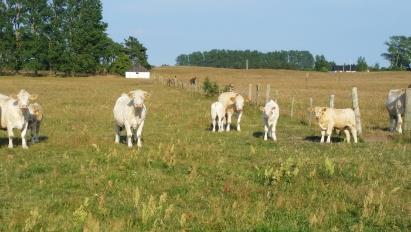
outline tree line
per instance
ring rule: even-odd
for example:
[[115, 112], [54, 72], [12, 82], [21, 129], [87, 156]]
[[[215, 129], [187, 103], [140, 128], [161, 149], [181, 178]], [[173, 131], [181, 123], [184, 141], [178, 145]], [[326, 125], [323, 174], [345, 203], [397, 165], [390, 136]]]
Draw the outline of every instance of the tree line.
[[66, 75], [91, 74], [103, 74], [114, 73], [123, 74], [130, 66], [139, 64], [150, 70], [151, 66], [147, 61], [146, 48], [134, 37], [129, 37], [122, 43], [118, 43], [109, 38], [106, 32], [107, 24], [102, 21], [102, 4], [100, 0], [0, 0], [0, 72], [10, 72], [29, 71], [35, 74], [45, 70], [55, 73], [62, 73]]
[[243, 51], [237, 50], [222, 50], [214, 49], [214, 50], [202, 52], [194, 52], [190, 54], [185, 54], [179, 55], [176, 59], [176, 65], [187, 66], [198, 66], [224, 68], [233, 68], [235, 69], [246, 68], [247, 64], [249, 68], [290, 69], [305, 70], [314, 68], [314, 56], [309, 51], [279, 51], [264, 53], [257, 51], [253, 51], [247, 50]]
[[323, 54], [314, 56], [308, 51], [277, 51], [264, 53], [257, 51], [253, 51], [247, 50], [243, 51], [235, 50], [220, 50], [216, 49], [202, 52], [199, 51], [188, 54], [181, 54], [176, 59], [176, 65], [185, 66], [196, 66], [241, 69], [247, 68], [259, 69], [259, 68], [274, 69], [313, 70], [326, 72], [331, 71], [349, 70], [348, 67], [353, 71], [357, 71], [361, 72], [365, 71], [396, 70], [411, 70], [411, 37], [401, 36], [392, 36], [385, 44], [387, 47], [387, 52], [381, 55], [390, 62], [390, 66], [386, 68], [381, 68], [377, 62], [374, 66], [369, 66], [366, 61], [365, 57], [360, 56], [355, 64], [350, 64], [338, 65], [333, 61], [328, 61]]

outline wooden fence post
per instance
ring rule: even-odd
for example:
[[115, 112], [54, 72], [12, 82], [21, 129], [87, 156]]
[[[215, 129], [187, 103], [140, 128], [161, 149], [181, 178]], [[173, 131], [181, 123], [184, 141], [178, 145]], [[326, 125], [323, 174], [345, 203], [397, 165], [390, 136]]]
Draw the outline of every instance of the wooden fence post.
[[411, 88], [407, 88], [405, 94], [405, 99], [406, 97], [405, 104], [404, 122], [404, 131], [408, 131], [411, 132]]
[[292, 97], [291, 106], [290, 117], [293, 118], [294, 106], [294, 97]]
[[260, 84], [257, 84], [256, 87], [256, 99], [255, 100], [257, 106], [259, 102], [259, 96]]
[[353, 108], [355, 115], [356, 120], [357, 134], [360, 135], [362, 134], [361, 117], [360, 111], [359, 104], [358, 96], [357, 87], [353, 87], [352, 90], [352, 100]]
[[329, 98], [329, 108], [334, 108], [334, 99], [335, 95], [330, 95]]
[[251, 104], [252, 101], [252, 84], [249, 84], [248, 95], [248, 99]]
[[313, 105], [313, 99], [314, 98], [310, 97], [310, 105], [309, 112], [308, 123], [310, 127], [312, 125], [312, 121]]
[[266, 91], [266, 101], [267, 103], [270, 99], [270, 84], [267, 84]]

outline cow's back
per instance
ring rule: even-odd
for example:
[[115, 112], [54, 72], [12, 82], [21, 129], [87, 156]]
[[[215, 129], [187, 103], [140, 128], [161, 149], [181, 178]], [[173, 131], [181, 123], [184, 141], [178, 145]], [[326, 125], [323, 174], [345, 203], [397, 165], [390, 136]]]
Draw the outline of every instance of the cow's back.
[[356, 123], [354, 110], [350, 108], [346, 108], [348, 109], [329, 109], [334, 111], [331, 114], [332, 116], [335, 124], [334, 125], [335, 128], [342, 129], [348, 126], [354, 126], [355, 128]]
[[227, 107], [232, 106], [235, 104], [235, 100], [231, 100], [234, 99], [236, 97], [237, 93], [233, 92], [223, 92], [225, 93], [221, 93], [218, 98], [218, 101], [222, 103], [225, 108], [229, 108]]
[[392, 89], [394, 90], [390, 90], [387, 97], [386, 106], [387, 109], [389, 114], [394, 116], [398, 114], [404, 114], [405, 104], [405, 91], [402, 89]]

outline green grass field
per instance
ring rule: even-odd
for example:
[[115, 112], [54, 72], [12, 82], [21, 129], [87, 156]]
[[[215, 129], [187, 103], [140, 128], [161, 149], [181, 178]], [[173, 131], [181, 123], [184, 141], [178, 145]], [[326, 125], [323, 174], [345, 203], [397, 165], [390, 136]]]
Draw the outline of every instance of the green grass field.
[[[159, 85], [152, 81], [140, 81], [109, 77], [75, 78], [42, 78], [0, 77], [0, 93], [11, 94], [22, 88], [39, 95], [38, 101], [45, 108], [45, 117], [40, 134], [40, 142], [23, 151], [20, 140], [15, 140], [16, 148], [8, 149], [6, 132], [0, 131], [0, 231], [229, 231], [406, 231], [411, 229], [411, 144], [399, 139], [376, 142], [365, 142], [349, 145], [340, 141], [344, 138], [334, 137], [334, 143], [326, 145], [319, 143], [319, 132], [315, 125], [309, 127], [298, 118], [292, 119], [283, 114], [280, 118], [277, 130], [278, 143], [264, 142], [262, 138], [263, 127], [261, 114], [254, 105], [246, 105], [241, 132], [210, 133], [210, 105], [215, 99]], [[112, 109], [119, 94], [138, 88], [147, 90], [153, 94], [147, 102], [148, 114], [143, 132], [143, 149], [128, 149], [123, 136], [121, 145], [115, 145]]]

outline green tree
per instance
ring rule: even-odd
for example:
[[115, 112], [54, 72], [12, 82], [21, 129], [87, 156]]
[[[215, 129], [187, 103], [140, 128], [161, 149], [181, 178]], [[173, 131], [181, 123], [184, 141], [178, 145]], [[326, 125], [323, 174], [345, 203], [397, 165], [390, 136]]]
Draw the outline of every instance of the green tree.
[[315, 64], [314, 68], [316, 71], [327, 72], [331, 70], [331, 66], [330, 62], [328, 62], [324, 56], [325, 55], [316, 55], [315, 60]]
[[125, 52], [130, 58], [133, 64], [134, 65], [139, 64], [148, 69], [151, 69], [151, 65], [148, 62], [148, 58], [147, 53], [146, 55], [147, 50], [138, 40], [138, 39], [132, 36], [128, 36], [130, 37], [124, 41]]
[[122, 54], [112, 63], [110, 68], [110, 72], [113, 73], [121, 75], [124, 75], [128, 68], [130, 68], [132, 64], [132, 62], [127, 54]]
[[368, 65], [365, 58], [360, 56], [357, 60], [356, 71], [361, 72], [368, 71]]
[[389, 40], [390, 41], [384, 42], [387, 47], [387, 52], [382, 54], [382, 56], [390, 62], [390, 65], [391, 69], [399, 70], [403, 70], [407, 68], [410, 68], [411, 58], [411, 37], [401, 36], [391, 36]]

